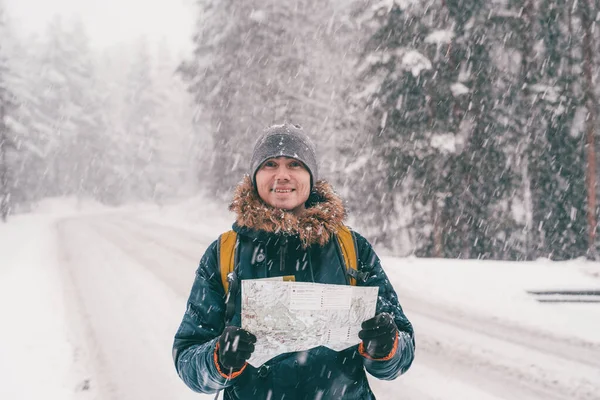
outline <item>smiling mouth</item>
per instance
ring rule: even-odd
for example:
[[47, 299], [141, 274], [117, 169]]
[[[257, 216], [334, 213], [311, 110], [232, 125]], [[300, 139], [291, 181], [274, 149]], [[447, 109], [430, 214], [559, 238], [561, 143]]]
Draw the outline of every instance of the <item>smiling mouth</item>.
[[290, 193], [296, 190], [294, 189], [272, 189], [272, 192], [279, 193]]

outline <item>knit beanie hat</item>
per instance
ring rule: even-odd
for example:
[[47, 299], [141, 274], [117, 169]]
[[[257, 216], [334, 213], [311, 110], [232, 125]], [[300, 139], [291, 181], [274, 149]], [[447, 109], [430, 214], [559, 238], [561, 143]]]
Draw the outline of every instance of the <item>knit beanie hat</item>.
[[318, 167], [316, 157], [315, 146], [299, 125], [286, 124], [280, 125], [274, 125], [266, 129], [256, 142], [253, 153], [250, 166], [250, 174], [253, 184], [256, 185], [255, 176], [260, 166], [268, 159], [283, 156], [293, 158], [302, 162], [306, 167], [311, 176], [311, 189], [318, 178]]

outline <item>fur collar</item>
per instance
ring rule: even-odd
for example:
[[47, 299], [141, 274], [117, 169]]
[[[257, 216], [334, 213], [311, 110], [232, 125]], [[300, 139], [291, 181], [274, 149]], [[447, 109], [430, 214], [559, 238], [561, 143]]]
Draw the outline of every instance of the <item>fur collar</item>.
[[316, 183], [307, 202], [307, 209], [300, 217], [288, 212], [268, 205], [260, 199], [248, 175], [235, 187], [234, 198], [228, 209], [237, 215], [236, 222], [238, 226], [268, 233], [288, 235], [298, 235], [304, 248], [317, 244], [321, 246], [325, 245], [342, 226], [346, 216], [346, 211], [341, 200], [328, 183], [322, 180]]

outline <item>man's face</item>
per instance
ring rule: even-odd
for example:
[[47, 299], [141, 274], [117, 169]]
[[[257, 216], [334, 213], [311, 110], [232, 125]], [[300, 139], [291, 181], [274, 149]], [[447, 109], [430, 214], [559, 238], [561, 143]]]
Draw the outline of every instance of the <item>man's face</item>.
[[259, 196], [266, 203], [273, 207], [294, 212], [297, 215], [305, 209], [304, 203], [308, 200], [310, 192], [310, 174], [303, 163], [293, 158], [285, 157], [279, 157], [266, 160], [259, 168], [256, 174], [255, 180]]

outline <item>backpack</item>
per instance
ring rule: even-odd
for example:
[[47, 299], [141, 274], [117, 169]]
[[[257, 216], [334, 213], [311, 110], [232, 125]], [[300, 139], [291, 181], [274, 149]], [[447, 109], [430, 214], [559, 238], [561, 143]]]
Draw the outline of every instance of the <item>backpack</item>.
[[[337, 232], [337, 243], [346, 267], [346, 271], [349, 276], [350, 284], [355, 287], [357, 278], [366, 281], [366, 273], [358, 273], [358, 261], [356, 251], [356, 245], [352, 233], [348, 227], [344, 226]], [[220, 267], [221, 279], [225, 293], [228, 293], [230, 280], [234, 271], [235, 257], [235, 251], [237, 239], [237, 235], [235, 231], [231, 230], [222, 234], [219, 238], [218, 254]]]
[[[225, 323], [229, 324], [235, 314], [235, 300], [236, 294], [239, 289], [239, 284], [235, 267], [237, 242], [237, 234], [233, 229], [220, 235], [217, 248], [221, 278], [222, 283], [226, 297], [225, 298], [226, 307], [225, 316]], [[369, 277], [369, 273], [365, 271], [358, 271], [358, 260], [354, 236], [348, 227], [342, 226], [336, 234], [338, 250], [344, 261], [346, 268], [346, 273], [349, 277], [350, 286], [357, 286], [357, 279], [365, 283]]]

